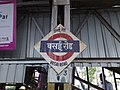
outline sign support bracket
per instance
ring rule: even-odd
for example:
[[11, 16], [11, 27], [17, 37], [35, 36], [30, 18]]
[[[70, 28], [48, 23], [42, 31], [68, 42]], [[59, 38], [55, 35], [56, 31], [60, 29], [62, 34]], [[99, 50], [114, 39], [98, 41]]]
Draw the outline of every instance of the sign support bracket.
[[[54, 30], [57, 25], [59, 24], [63, 24], [63, 25], [66, 29], [66, 30], [70, 31], [70, 0], [53, 0], [52, 11], [52, 15], [51, 19], [52, 17], [51, 22], [51, 30]], [[64, 89], [65, 90], [71, 90], [71, 84], [69, 81], [68, 85], [64, 83], [60, 83], [63, 84], [65, 86]], [[54, 90], [56, 85], [54, 84], [56, 83], [48, 83], [48, 87], [49, 85], [48, 90], [52, 90], [50, 89]], [[72, 73], [72, 69], [71, 71], [70, 69], [71, 72], [67, 72], [69, 73]], [[48, 70], [52, 69], [52, 67], [48, 67], [51, 68]], [[59, 86], [59, 90], [61, 89]], [[49, 74], [48, 77], [50, 77]], [[72, 79], [71, 77], [70, 80]], [[48, 72], [50, 72], [49, 70]], [[67, 85], [67, 89], [66, 87]], [[72, 74], [71, 75], [72, 77]]]

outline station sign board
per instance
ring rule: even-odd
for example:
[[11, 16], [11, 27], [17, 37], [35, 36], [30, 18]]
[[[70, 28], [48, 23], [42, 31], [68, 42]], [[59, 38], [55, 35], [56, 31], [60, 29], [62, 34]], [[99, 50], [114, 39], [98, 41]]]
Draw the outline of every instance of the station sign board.
[[0, 50], [14, 50], [16, 47], [16, 0], [0, 0]]
[[56, 30], [53, 30], [48, 34], [39, 42], [35, 45], [35, 48], [45, 59], [53, 68], [57, 73], [59, 73], [73, 61], [76, 56], [86, 48], [86, 45], [82, 42], [75, 36], [69, 31], [64, 28], [66, 27], [64, 27], [60, 24], [54, 29]]

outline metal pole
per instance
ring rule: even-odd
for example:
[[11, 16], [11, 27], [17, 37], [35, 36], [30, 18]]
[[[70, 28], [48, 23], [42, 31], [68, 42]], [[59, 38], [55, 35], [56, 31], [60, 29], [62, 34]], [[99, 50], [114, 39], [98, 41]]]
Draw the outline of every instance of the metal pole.
[[107, 90], [106, 82], [105, 81], [105, 77], [104, 68], [102, 66], [102, 77], [104, 88], [106, 90]]
[[113, 73], [113, 74], [115, 85], [116, 90], [119, 90], [117, 88], [117, 84], [115, 74], [114, 70]]
[[[87, 80], [89, 83], [89, 76], [88, 67], [86, 67], [87, 76]], [[90, 90], [90, 86], [88, 84], [88, 90]]]
[[72, 75], [72, 83], [74, 86], [75, 81], [74, 83], [75, 79], [74, 78], [76, 68], [74, 66], [73, 68], [72, 72], [73, 70]]
[[70, 3], [64, 6], [64, 15], [65, 13], [64, 18], [64, 25], [66, 29], [70, 31]]
[[57, 5], [52, 5], [52, 15], [51, 19], [52, 17], [51, 22], [51, 30], [53, 30], [57, 25], [57, 19], [58, 7]]

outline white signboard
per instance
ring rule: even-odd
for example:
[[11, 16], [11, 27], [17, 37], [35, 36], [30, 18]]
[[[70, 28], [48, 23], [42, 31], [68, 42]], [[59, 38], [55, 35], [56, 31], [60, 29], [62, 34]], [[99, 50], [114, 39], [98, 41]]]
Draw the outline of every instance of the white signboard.
[[64, 29], [64, 28], [61, 24], [59, 25], [58, 25], [56, 29], [52, 31], [47, 35], [39, 42], [35, 45], [35, 48], [45, 59], [54, 69], [57, 73], [59, 73], [72, 62], [77, 55], [86, 48], [86, 45], [82, 42], [75, 36], [70, 32], [69, 31]]
[[15, 0], [10, 0], [12, 1], [7, 0], [5, 1], [0, 2], [0, 50], [11, 50], [15, 49], [16, 43], [15, 41], [17, 40], [15, 40], [16, 36], [15, 38], [16, 34], [16, 8], [15, 10], [16, 6]]
[[9, 43], [13, 40], [13, 35], [12, 37], [13, 33], [13, 4], [3, 4], [5, 5], [0, 5], [0, 44]]

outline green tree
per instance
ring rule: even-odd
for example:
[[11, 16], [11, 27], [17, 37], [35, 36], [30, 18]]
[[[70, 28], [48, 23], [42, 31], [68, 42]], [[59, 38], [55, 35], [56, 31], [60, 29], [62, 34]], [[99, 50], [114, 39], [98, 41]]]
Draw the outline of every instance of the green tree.
[[[95, 67], [89, 67], [88, 69], [89, 81], [90, 82], [92, 82], [95, 78], [95, 74], [97, 70], [97, 68]], [[87, 81], [87, 72], [85, 67], [80, 68], [81, 71], [79, 73], [82, 78], [82, 79], [86, 79]]]
[[97, 69], [95, 68], [97, 67], [89, 67], [88, 69], [89, 81], [90, 82], [92, 82], [95, 78], [95, 73]]

